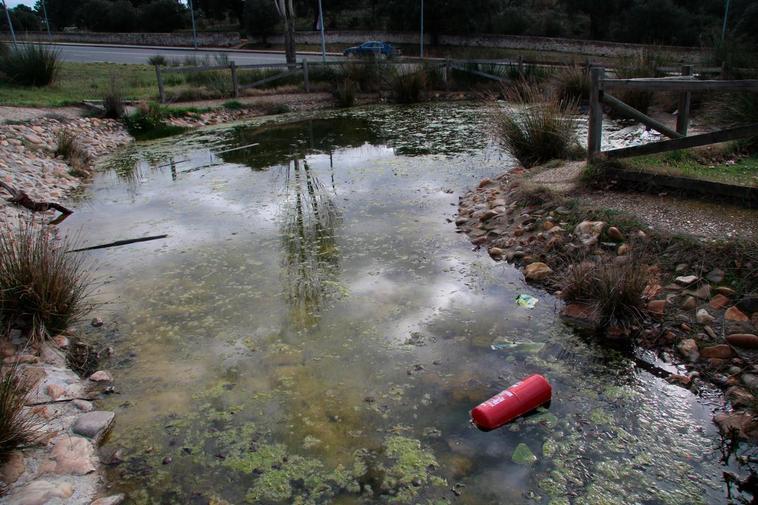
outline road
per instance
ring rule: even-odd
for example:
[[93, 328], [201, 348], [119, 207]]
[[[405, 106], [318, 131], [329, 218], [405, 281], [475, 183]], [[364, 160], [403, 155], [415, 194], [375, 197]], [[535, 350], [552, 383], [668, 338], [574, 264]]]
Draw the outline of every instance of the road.
[[[149, 47], [141, 46], [126, 46], [122, 47], [114, 46], [68, 44], [57, 44], [53, 45], [43, 44], [48, 47], [54, 47], [60, 51], [62, 60], [76, 62], [108, 62], [113, 63], [146, 64], [149, 57], [156, 55], [162, 55], [168, 60], [176, 59], [182, 60], [186, 57], [194, 55], [200, 58], [207, 56], [212, 63], [215, 54], [222, 53], [239, 65], [252, 64], [285, 63], [284, 53], [255, 52], [240, 50], [194, 50], [186, 48]], [[303, 59], [314, 60], [320, 60], [321, 56], [317, 54], [298, 54], [298, 62]], [[331, 60], [338, 59], [338, 57], [328, 55], [327, 59]]]

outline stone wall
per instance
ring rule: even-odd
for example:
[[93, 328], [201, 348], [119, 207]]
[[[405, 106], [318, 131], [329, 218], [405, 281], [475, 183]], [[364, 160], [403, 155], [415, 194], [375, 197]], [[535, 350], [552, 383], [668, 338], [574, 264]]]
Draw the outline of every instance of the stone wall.
[[[183, 32], [173, 33], [109, 33], [87, 32], [56, 32], [51, 35], [54, 42], [84, 43], [122, 45], [174, 46], [183, 47], [193, 47], [192, 33]], [[236, 32], [204, 32], [197, 35], [198, 47], [229, 47], [238, 46], [241, 42], [240, 34]], [[20, 40], [35, 41], [46, 41], [50, 40], [46, 32], [26, 32], [16, 34]]]
[[[645, 50], [653, 50], [659, 53], [668, 54], [671, 58], [679, 61], [700, 62], [707, 56], [707, 52], [701, 48], [670, 46], [656, 46], [562, 38], [554, 38], [529, 36], [485, 35], [468, 36], [460, 35], [439, 35], [435, 42], [442, 46], [473, 47], [482, 47], [565, 53], [581, 54], [590, 57], [614, 57], [635, 55]], [[368, 40], [381, 40], [396, 44], [419, 44], [418, 33], [394, 32], [336, 31], [326, 33], [326, 43], [358, 44]], [[319, 45], [321, 41], [319, 32], [297, 32], [297, 43]], [[273, 44], [283, 44], [282, 36], [268, 36], [267, 41]], [[425, 44], [432, 44], [432, 38], [428, 33], [425, 37]]]

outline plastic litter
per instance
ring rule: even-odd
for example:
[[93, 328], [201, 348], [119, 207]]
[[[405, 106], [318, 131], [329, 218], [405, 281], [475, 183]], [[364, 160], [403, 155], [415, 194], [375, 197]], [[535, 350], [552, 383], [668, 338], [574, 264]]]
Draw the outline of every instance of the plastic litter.
[[471, 416], [474, 423], [478, 428], [484, 431], [494, 430], [523, 415], [551, 401], [552, 395], [552, 387], [542, 375], [535, 374], [517, 383], [474, 408], [471, 412]]
[[525, 294], [521, 294], [516, 297], [516, 302], [519, 306], [524, 307], [529, 309], [533, 309], [535, 307], [539, 300], [531, 295]]

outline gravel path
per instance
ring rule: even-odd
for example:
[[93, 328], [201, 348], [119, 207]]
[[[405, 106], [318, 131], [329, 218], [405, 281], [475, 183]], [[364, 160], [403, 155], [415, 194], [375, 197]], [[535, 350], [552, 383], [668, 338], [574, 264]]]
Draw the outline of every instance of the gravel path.
[[83, 116], [84, 109], [77, 107], [38, 108], [24, 107], [20, 107], [0, 106], [0, 122], [5, 123], [19, 121], [30, 121], [46, 117], [56, 117], [70, 119], [75, 119]]

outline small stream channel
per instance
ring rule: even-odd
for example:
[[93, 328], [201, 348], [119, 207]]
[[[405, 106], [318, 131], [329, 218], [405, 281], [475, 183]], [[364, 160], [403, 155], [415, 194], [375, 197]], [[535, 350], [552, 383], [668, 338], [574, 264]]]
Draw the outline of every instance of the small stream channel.
[[[117, 412], [117, 423], [102, 452], [118, 451], [123, 462], [108, 469], [109, 486], [136, 504], [278, 503], [559, 504], [699, 504], [725, 502], [719, 435], [709, 418], [720, 399], [705, 400], [636, 368], [633, 362], [574, 334], [556, 317], [560, 302], [525, 284], [514, 266], [495, 263], [456, 232], [453, 222], [459, 194], [514, 164], [487, 140], [485, 111], [474, 104], [434, 105], [411, 107], [374, 107], [309, 116], [291, 116], [201, 131], [155, 143], [137, 145], [115, 155], [64, 224], [89, 244], [167, 233], [168, 239], [89, 253], [103, 283], [97, 294], [114, 357], [110, 365], [118, 389], [98, 406]], [[543, 373], [554, 387], [551, 407], [489, 434], [469, 425], [469, 409], [530, 373]], [[519, 307], [513, 299], [522, 292], [541, 298], [534, 311]], [[216, 155], [223, 150], [251, 144], [256, 146]]]

